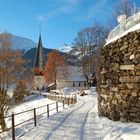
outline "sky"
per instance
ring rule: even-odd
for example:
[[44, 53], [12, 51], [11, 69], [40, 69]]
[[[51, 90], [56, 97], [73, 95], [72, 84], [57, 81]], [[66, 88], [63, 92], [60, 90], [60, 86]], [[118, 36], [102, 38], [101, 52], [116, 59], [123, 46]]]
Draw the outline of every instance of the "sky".
[[[40, 30], [41, 30], [43, 46], [49, 48], [54, 48], [58, 49], [63, 46], [64, 43], [70, 45], [71, 45], [73, 41], [77, 34], [77, 32], [86, 27], [91, 26], [96, 22], [101, 23], [106, 25], [109, 23], [109, 19], [111, 18], [113, 10], [115, 3], [119, 1], [120, 0], [0, 0], [0, 30], [3, 31], [7, 31], [15, 35], [24, 37], [32, 40], [38, 43], [38, 39]], [[140, 0], [135, 0], [136, 4], [136, 5], [140, 5]]]

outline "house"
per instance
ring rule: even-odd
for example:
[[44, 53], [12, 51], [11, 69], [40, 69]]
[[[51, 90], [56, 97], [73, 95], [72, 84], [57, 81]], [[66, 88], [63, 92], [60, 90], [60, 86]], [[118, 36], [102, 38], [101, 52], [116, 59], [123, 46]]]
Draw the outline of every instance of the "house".
[[87, 87], [87, 83], [86, 80], [83, 75], [82, 71], [82, 67], [72, 66], [68, 66], [68, 72], [67, 76], [60, 76], [61, 74], [60, 72], [58, 73], [56, 77], [57, 77], [56, 79], [57, 89], [61, 89], [65, 87], [72, 87], [85, 88]]

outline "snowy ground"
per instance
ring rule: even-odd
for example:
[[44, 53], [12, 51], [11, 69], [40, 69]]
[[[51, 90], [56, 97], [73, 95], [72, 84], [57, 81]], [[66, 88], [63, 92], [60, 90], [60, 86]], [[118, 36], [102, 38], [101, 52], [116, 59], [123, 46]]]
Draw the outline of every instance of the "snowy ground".
[[[69, 108], [65, 109], [64, 110], [53, 115], [49, 118], [43, 117], [39, 119], [37, 128], [36, 126], [28, 132], [23, 135], [22, 137], [18, 138], [18, 140], [50, 140], [81, 140], [140, 140], [140, 124], [132, 123], [128, 123], [114, 122], [106, 118], [102, 117], [101, 118], [98, 116], [97, 101], [97, 93], [92, 91], [91, 94], [83, 97], [79, 97], [77, 103]], [[90, 91], [86, 91], [87, 93]]]
[[[44, 107], [37, 109], [36, 110], [36, 115], [42, 114], [43, 113], [47, 111], [47, 106], [47, 104], [52, 104], [48, 106], [50, 110], [53, 109], [55, 110], [50, 111], [50, 116], [56, 113], [56, 101], [53, 101], [46, 98], [40, 95], [32, 95], [28, 97], [25, 102], [12, 108], [8, 113], [8, 116], [13, 113], [15, 114], [21, 112], [29, 110], [32, 110], [28, 112], [27, 112], [17, 115], [15, 115], [15, 125], [16, 125], [25, 121], [31, 118], [33, 118], [34, 114], [33, 115], [33, 110], [30, 109], [37, 108], [43, 106], [44, 106]], [[30, 121], [22, 125], [20, 125], [17, 127], [16, 128], [16, 135], [17, 139], [19, 137], [30, 130], [34, 127], [34, 123], [33, 120]], [[11, 131], [8, 132], [10, 133], [5, 132], [1, 134], [0, 135], [0, 140], [10, 140], [11, 138]], [[10, 117], [6, 119], [6, 122], [7, 128], [11, 127], [11, 117]], [[58, 103], [59, 109], [59, 111], [64, 109], [63, 108], [62, 103]], [[45, 117], [46, 118], [47, 113], [45, 113], [45, 114], [38, 117], [37, 118], [37, 123], [41, 117]], [[65, 106], [66, 108], [66, 105]]]
[[[66, 88], [55, 90], [51, 90], [52, 93], [57, 93], [63, 95], [74, 95], [80, 93], [81, 90], [79, 88], [75, 87], [64, 87]], [[85, 93], [95, 92], [96, 88], [94, 87], [92, 87], [89, 92], [89, 90], [84, 90]], [[43, 93], [43, 95], [47, 95], [47, 93]], [[84, 89], [84, 88], [83, 87], [83, 89]]]
[[23, 127], [19, 128], [25, 132], [22, 136], [18, 137], [17, 136], [17, 140], [140, 140], [140, 124], [138, 123], [128, 123], [114, 122], [104, 117], [100, 117], [99, 118], [98, 113], [97, 95], [94, 88], [90, 91], [86, 90], [85, 92], [91, 94], [82, 97], [78, 97], [78, 102], [74, 105], [72, 105], [68, 108], [64, 109], [64, 110], [54, 114], [48, 118], [45, 116], [38, 119], [37, 127], [32, 127], [31, 129], [25, 130], [29, 127], [26, 124], [23, 129]]
[[66, 88], [55, 90], [51, 90], [52, 93], [57, 93], [63, 95], [71, 95], [75, 94], [79, 92], [79, 89], [75, 87], [64, 87]]

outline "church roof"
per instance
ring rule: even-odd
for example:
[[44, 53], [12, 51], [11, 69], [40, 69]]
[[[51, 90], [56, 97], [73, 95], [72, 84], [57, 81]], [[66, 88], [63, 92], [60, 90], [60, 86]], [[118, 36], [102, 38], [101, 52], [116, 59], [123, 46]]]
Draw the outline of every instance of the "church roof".
[[39, 37], [38, 45], [35, 58], [34, 68], [38, 68], [39, 70], [43, 70], [43, 46], [42, 46], [41, 33]]

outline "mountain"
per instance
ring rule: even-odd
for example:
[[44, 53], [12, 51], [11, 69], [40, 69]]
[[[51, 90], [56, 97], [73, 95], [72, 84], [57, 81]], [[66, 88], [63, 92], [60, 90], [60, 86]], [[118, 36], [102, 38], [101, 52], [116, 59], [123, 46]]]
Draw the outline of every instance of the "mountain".
[[77, 48], [75, 48], [64, 43], [63, 47], [62, 47], [58, 50], [62, 53], [63, 53], [67, 54], [65, 56], [68, 64], [73, 65], [71, 66], [80, 65], [79, 59], [80, 60], [81, 59], [80, 52], [81, 51]]
[[[31, 49], [25, 52], [23, 56], [23, 58], [27, 60], [27, 66], [31, 68], [34, 66], [35, 57], [37, 49], [38, 48], [31, 48]], [[52, 49], [44, 48], [43, 49], [43, 58], [44, 56], [43, 60], [46, 61], [47, 57], [47, 54], [52, 51]]]
[[77, 57], [80, 61], [81, 60], [81, 56], [82, 58], [80, 48], [75, 47], [71, 46], [68, 45], [64, 43], [64, 44], [59, 50], [60, 52], [65, 53], [69, 55]]
[[70, 45], [69, 47], [67, 44], [64, 44], [63, 47], [60, 48], [60, 52], [67, 53], [69, 53], [71, 50], [72, 49]]
[[[34, 66], [35, 54], [36, 56], [37, 43], [36, 43], [33, 41], [29, 39], [23, 37], [12, 35], [11, 42], [12, 40], [12, 46], [15, 50], [16, 49], [24, 50], [23, 58], [27, 60], [27, 65], [30, 69], [31, 68]], [[64, 45], [63, 49], [60, 51], [59, 51], [65, 58], [66, 63], [72, 66], [76, 66], [77, 64], [79, 67], [79, 60], [76, 58], [78, 57], [68, 53], [71, 51], [71, 47], [66, 45]], [[53, 50], [54, 49], [43, 48], [43, 56], [44, 64], [47, 60], [47, 54]]]
[[12, 35], [11, 41], [12, 43], [12, 47], [15, 49], [25, 50], [26, 51], [32, 48], [33, 48], [37, 47], [37, 43], [36, 43], [33, 41], [29, 39], [23, 37], [17, 36]]
[[[31, 48], [31, 49], [27, 51], [24, 53], [23, 58], [27, 60], [27, 66], [31, 68], [34, 66], [35, 57], [37, 48]], [[59, 53], [65, 57], [65, 62], [70, 65], [73, 66], [79, 66], [80, 65], [79, 61], [76, 56], [71, 55], [64, 53], [61, 52]], [[54, 49], [43, 48], [43, 56], [44, 64], [47, 60], [47, 54], [53, 50]]]

